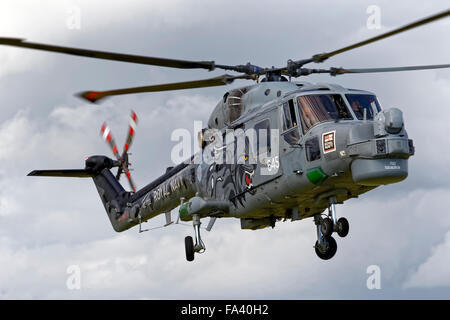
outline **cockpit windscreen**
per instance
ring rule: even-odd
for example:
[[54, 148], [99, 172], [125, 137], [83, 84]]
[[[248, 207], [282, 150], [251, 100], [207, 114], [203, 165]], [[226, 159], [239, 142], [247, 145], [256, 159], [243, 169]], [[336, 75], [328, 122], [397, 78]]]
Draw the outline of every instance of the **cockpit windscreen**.
[[341, 95], [339, 94], [316, 94], [312, 95], [299, 96], [297, 99], [303, 131], [304, 133], [314, 126], [319, 123], [336, 120], [349, 120], [353, 119]]
[[379, 103], [375, 95], [363, 94], [345, 94], [346, 97], [351, 107], [357, 118], [357, 119], [362, 120], [364, 119], [364, 109], [366, 113], [366, 120], [373, 120], [376, 113], [380, 112], [381, 108]]

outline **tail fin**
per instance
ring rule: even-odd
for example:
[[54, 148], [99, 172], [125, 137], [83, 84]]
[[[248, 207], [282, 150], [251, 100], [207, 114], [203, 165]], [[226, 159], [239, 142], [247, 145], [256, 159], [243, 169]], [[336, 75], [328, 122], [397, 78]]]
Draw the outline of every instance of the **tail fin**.
[[97, 175], [93, 179], [99, 195], [113, 227], [115, 231], [120, 232], [125, 230], [124, 226], [126, 223], [121, 218], [126, 218], [124, 214], [127, 202], [129, 202], [130, 193], [125, 190], [109, 169], [105, 168]]
[[120, 232], [128, 228], [127, 223], [120, 218], [124, 215], [124, 210], [128, 201], [129, 201], [130, 193], [125, 190], [109, 169], [117, 165], [117, 162], [104, 156], [94, 156], [86, 159], [86, 169], [80, 169], [46, 170], [35, 170], [29, 173], [28, 176], [68, 177], [83, 178], [92, 178], [102, 201], [111, 223], [115, 231]]

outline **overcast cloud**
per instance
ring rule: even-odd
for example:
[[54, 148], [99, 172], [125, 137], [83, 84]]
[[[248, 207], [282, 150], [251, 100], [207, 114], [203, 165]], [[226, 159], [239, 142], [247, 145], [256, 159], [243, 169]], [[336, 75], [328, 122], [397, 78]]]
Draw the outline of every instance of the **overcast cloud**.
[[[369, 90], [377, 94], [384, 108], [397, 107], [404, 111], [406, 128], [416, 147], [416, 155], [409, 160], [409, 176], [404, 182], [379, 188], [337, 207], [338, 215], [347, 217], [350, 222], [350, 236], [338, 240], [338, 252], [330, 262], [317, 259], [313, 249], [316, 236], [312, 220], [280, 223], [272, 230], [242, 231], [238, 220], [219, 219], [210, 233], [203, 233], [207, 251], [192, 263], [185, 262], [183, 237], [192, 234], [192, 227], [181, 225], [139, 234], [136, 228], [118, 234], [113, 231], [91, 180], [38, 178], [25, 177], [32, 169], [49, 168], [81, 168], [87, 155], [111, 153], [98, 134], [102, 122], [107, 121], [120, 148], [124, 142], [130, 109], [136, 112], [140, 120], [132, 150], [133, 176], [138, 187], [144, 186], [171, 166], [170, 153], [176, 143], [169, 140], [174, 129], [185, 128], [192, 132], [195, 119], [206, 122], [210, 113], [225, 91], [224, 87], [115, 97], [96, 107], [85, 103], [72, 95], [87, 89], [107, 89], [205, 78], [223, 74], [220, 70], [211, 72], [170, 69], [104, 61], [0, 46], [0, 266], [0, 298], [67, 299], [73, 298], [124, 299], [250, 298], [273, 299], [383, 299], [450, 298], [450, 217], [447, 203], [450, 193], [450, 156], [448, 126], [450, 115], [450, 70], [437, 70], [371, 75], [346, 75], [335, 78], [319, 75], [300, 80], [337, 83], [346, 87]], [[224, 64], [243, 64], [249, 62], [264, 66], [283, 66], [288, 59], [299, 59], [347, 45], [446, 9], [449, 1], [422, 2], [322, 1], [137, 1], [7, 1], [0, 2], [0, 36], [25, 38], [32, 41], [103, 50], [191, 60], [212, 60]], [[332, 58], [319, 67], [380, 67], [450, 63], [449, 18]], [[381, 8], [381, 30], [369, 30], [366, 26], [368, 6], [374, 4]], [[381, 290], [367, 290], [367, 269], [372, 264], [381, 267]], [[69, 265], [79, 265], [81, 272], [81, 290], [68, 290], [66, 284]], [[67, 23], [75, 9], [81, 13], [80, 29], [70, 29]], [[147, 222], [146, 227], [160, 226], [163, 222], [160, 218]], [[237, 81], [228, 88], [238, 87], [248, 82]]]

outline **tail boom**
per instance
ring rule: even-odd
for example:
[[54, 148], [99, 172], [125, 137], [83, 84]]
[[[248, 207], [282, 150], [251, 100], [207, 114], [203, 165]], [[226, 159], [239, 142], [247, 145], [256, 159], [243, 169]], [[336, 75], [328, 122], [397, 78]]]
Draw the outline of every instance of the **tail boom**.
[[195, 166], [187, 163], [183, 163], [169, 170], [164, 174], [146, 186], [135, 193], [126, 191], [110, 170], [113, 167], [117, 166], [118, 162], [105, 156], [93, 156], [86, 159], [86, 165], [85, 169], [41, 170], [34, 170], [27, 175], [32, 176], [65, 177], [92, 178], [110, 221], [115, 231], [120, 232], [124, 231], [142, 222], [173, 209], [180, 205], [180, 199], [184, 197], [188, 199], [195, 195], [196, 190], [195, 177]]
[[139, 220], [146, 221], [160, 214], [166, 213], [180, 205], [180, 198], [189, 199], [195, 195], [197, 189], [195, 181], [195, 165], [182, 163], [168, 171], [164, 174], [143, 188], [134, 193], [130, 193], [129, 201], [123, 209], [122, 215], [117, 218], [117, 227], [116, 231], [124, 231], [140, 223]]

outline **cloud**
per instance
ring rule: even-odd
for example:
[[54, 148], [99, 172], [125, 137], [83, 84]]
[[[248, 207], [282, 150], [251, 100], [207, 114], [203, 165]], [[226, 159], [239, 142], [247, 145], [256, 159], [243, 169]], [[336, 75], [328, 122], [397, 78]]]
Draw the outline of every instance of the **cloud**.
[[32, 132], [33, 130], [33, 125], [28, 119], [26, 115], [26, 111], [19, 111], [15, 116], [15, 117], [6, 122], [2, 123], [0, 127], [0, 160], [6, 160], [16, 156], [20, 154], [27, 154], [28, 143], [26, 142], [33, 138]]
[[[243, 80], [224, 87], [124, 96], [109, 99], [98, 106], [87, 105], [72, 94], [87, 89], [105, 89], [206, 78], [222, 74], [220, 70], [210, 72], [159, 68], [103, 61], [1, 47], [0, 96], [0, 262], [0, 298], [79, 298], [122, 299], [133, 298], [272, 299], [375, 298], [448, 297], [448, 286], [438, 292], [434, 272], [447, 279], [439, 264], [447, 265], [450, 221], [445, 213], [448, 206], [445, 201], [450, 190], [448, 162], [450, 155], [447, 147], [449, 84], [448, 71], [428, 71], [396, 74], [345, 76], [336, 79], [323, 76], [313, 76], [307, 81], [336, 82], [346, 87], [372, 90], [379, 96], [384, 108], [395, 106], [404, 110], [407, 131], [416, 144], [416, 155], [410, 159], [409, 178], [402, 183], [378, 188], [338, 207], [338, 215], [349, 218], [351, 231], [347, 238], [338, 240], [338, 252], [332, 261], [323, 262], [316, 257], [313, 248], [316, 236], [313, 220], [279, 223], [274, 230], [242, 231], [238, 219], [219, 219], [211, 233], [202, 232], [208, 250], [192, 263], [185, 262], [183, 236], [192, 235], [192, 226], [180, 225], [139, 234], [135, 228], [119, 235], [112, 230], [92, 181], [88, 179], [29, 178], [25, 174], [34, 169], [57, 168], [81, 168], [85, 157], [94, 154], [112, 155], [109, 148], [99, 137], [100, 124], [107, 120], [119, 147], [123, 147], [130, 109], [135, 110], [140, 120], [132, 149], [133, 177], [140, 188], [171, 166], [170, 152], [175, 143], [169, 140], [173, 130], [183, 127], [192, 133], [194, 120], [207, 121], [209, 114], [226, 90], [249, 84]], [[230, 2], [135, 1], [124, 8], [121, 2], [56, 1], [38, 5], [30, 2], [1, 2], [0, 27], [2, 36], [22, 36], [34, 41], [182, 59], [211, 60], [226, 64], [256, 63], [265, 66], [283, 66], [287, 58], [300, 59], [375, 35], [377, 31], [365, 30], [367, 3], [344, 2], [338, 6], [319, 2], [301, 7], [294, 1], [274, 4], [270, 1], [246, 2], [230, 8]], [[449, 55], [449, 42], [442, 41], [446, 24], [440, 22], [334, 58], [320, 66], [368, 67], [444, 63]], [[408, 8], [381, 1], [382, 24], [388, 28], [395, 27], [446, 7], [445, 1], [412, 5]], [[374, 264], [381, 266], [382, 290], [374, 293], [366, 288], [367, 267]], [[82, 15], [81, 30], [71, 30], [66, 27], [67, 6], [80, 6]], [[82, 280], [81, 291], [66, 289], [69, 265], [80, 265]], [[150, 227], [164, 224], [162, 216], [144, 225]], [[258, 19], [249, 19], [249, 12]]]
[[417, 268], [406, 281], [404, 285], [405, 288], [425, 288], [429, 289], [439, 287], [450, 287], [450, 269], [447, 267], [450, 260], [450, 230], [445, 235], [444, 241], [440, 243], [432, 248], [430, 256], [421, 264]]

